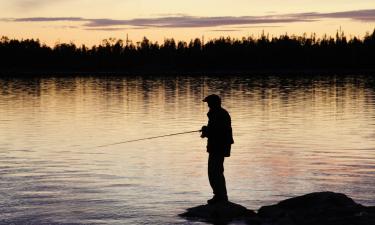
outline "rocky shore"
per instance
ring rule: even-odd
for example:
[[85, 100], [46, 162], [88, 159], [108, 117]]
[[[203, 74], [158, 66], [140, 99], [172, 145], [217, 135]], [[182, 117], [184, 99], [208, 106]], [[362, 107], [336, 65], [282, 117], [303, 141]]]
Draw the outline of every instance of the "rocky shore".
[[243, 224], [256, 225], [375, 225], [375, 206], [367, 207], [357, 203], [345, 195], [340, 193], [328, 192], [317, 192], [284, 200], [274, 205], [264, 206], [256, 211], [248, 209], [245, 207], [231, 202], [212, 205], [202, 205], [187, 209], [181, 216], [191, 221], [204, 221], [216, 224], [228, 224], [232, 222], [236, 225], [236, 222]]

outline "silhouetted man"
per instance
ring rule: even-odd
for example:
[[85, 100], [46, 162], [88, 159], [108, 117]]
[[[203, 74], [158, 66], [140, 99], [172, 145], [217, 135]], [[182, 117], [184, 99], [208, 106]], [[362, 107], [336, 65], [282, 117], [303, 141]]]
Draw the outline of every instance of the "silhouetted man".
[[221, 100], [219, 96], [214, 94], [206, 97], [203, 101], [208, 103], [209, 111], [207, 114], [208, 118], [208, 125], [202, 127], [202, 133], [201, 137], [203, 138], [208, 137], [207, 146], [207, 152], [209, 153], [208, 164], [208, 175], [210, 184], [213, 190], [214, 195], [212, 199], [208, 200], [208, 204], [212, 204], [220, 202], [227, 202], [228, 199], [225, 180], [224, 173], [224, 158], [230, 156], [231, 146], [234, 143], [232, 133], [231, 122], [231, 118], [229, 114], [226, 110], [221, 107]]

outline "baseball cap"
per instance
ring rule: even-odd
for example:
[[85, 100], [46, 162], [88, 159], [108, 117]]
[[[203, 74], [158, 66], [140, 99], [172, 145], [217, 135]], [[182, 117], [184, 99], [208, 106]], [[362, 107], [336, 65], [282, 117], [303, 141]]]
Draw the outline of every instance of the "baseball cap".
[[208, 102], [217, 103], [221, 104], [221, 99], [218, 95], [214, 94], [210, 94], [212, 95], [209, 95], [202, 100], [204, 102]]

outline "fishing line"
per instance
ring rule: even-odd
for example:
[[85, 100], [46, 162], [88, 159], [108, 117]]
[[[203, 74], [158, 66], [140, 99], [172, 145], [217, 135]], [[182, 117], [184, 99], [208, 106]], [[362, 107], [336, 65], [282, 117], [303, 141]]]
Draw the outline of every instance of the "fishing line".
[[158, 136], [149, 137], [145, 138], [131, 140], [119, 142], [108, 144], [104, 145], [96, 146], [96, 148], [100, 148], [105, 147], [116, 145], [128, 143], [141, 141], [146, 140], [155, 139], [160, 138], [173, 136], [187, 134], [192, 133], [201, 132], [201, 130], [193, 130], [195, 131], [191, 131], [176, 133], [170, 134]]

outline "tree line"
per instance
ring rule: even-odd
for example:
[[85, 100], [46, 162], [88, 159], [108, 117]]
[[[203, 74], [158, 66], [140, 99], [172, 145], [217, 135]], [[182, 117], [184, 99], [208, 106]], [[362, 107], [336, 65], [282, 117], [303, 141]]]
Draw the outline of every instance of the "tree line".
[[263, 34], [259, 38], [247, 37], [240, 39], [226, 37], [216, 38], [203, 43], [200, 38], [194, 39], [189, 42], [179, 41], [172, 39], [165, 39], [163, 43], [153, 42], [145, 37], [142, 41], [135, 43], [112, 38], [103, 40], [101, 44], [90, 47], [84, 45], [78, 46], [73, 43], [59, 43], [52, 47], [43, 44], [37, 39], [30, 39], [20, 40], [4, 37], [0, 38], [0, 71], [82, 71], [149, 72], [217, 71], [290, 70], [371, 70], [375, 70], [375, 29], [372, 34], [368, 33], [363, 38], [353, 37], [347, 38], [343, 32], [337, 32], [336, 37], [328, 36], [318, 37], [314, 34], [298, 36], [285, 34], [275, 37]]

